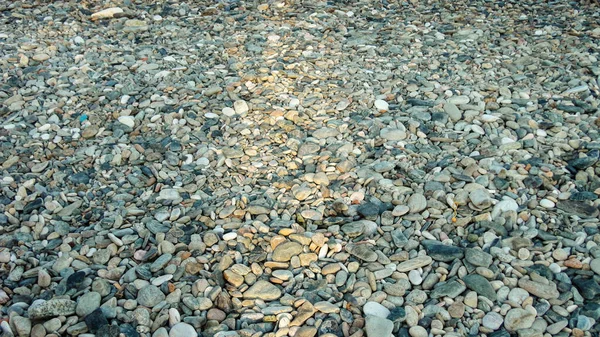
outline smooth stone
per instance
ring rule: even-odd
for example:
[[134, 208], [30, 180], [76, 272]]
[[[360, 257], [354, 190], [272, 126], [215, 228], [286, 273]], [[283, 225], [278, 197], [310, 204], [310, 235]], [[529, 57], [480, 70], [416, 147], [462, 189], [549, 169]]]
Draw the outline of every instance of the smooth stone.
[[530, 328], [533, 324], [536, 316], [530, 312], [524, 309], [518, 308], [514, 308], [508, 311], [504, 319], [504, 326], [508, 332], [514, 332], [521, 329], [526, 329]]
[[466, 248], [465, 251], [465, 259], [471, 264], [475, 266], [488, 267], [492, 264], [493, 258], [491, 254], [485, 252], [480, 249], [472, 248]]
[[276, 300], [280, 298], [282, 294], [281, 290], [276, 286], [267, 281], [259, 280], [247, 290], [243, 294], [244, 299], [260, 299], [265, 301], [269, 301]]
[[423, 211], [427, 206], [427, 201], [424, 195], [420, 193], [416, 193], [411, 195], [407, 201], [407, 205], [410, 209], [410, 213], [417, 213]]
[[558, 298], [560, 294], [555, 283], [549, 281], [549, 284], [545, 284], [538, 282], [533, 281], [526, 279], [520, 279], [518, 282], [518, 286], [523, 289], [534, 295], [544, 299], [553, 299]]
[[366, 315], [371, 315], [383, 318], [387, 318], [390, 314], [390, 310], [385, 307], [379, 303], [371, 301], [368, 301], [363, 307], [363, 313]]
[[431, 292], [429, 297], [434, 298], [446, 297], [455, 298], [465, 291], [466, 289], [465, 285], [464, 285], [459, 282], [455, 280], [451, 280], [444, 283], [439, 283]]
[[17, 334], [17, 336], [21, 337], [30, 336], [30, 335], [32, 328], [32, 324], [31, 319], [16, 315], [11, 318], [11, 322], [14, 327]]
[[466, 275], [463, 280], [468, 288], [478, 293], [478, 294], [486, 297], [492, 301], [496, 301], [496, 293], [493, 288], [490, 282], [482, 276], [474, 274], [470, 275]]
[[411, 337], [427, 337], [428, 335], [428, 333], [426, 329], [420, 326], [414, 326], [409, 329], [409, 333]]
[[104, 314], [103, 310], [100, 308], [96, 309], [86, 316], [84, 320], [88, 328], [91, 333], [95, 333], [99, 331], [104, 325], [108, 325], [108, 321]]
[[349, 252], [351, 254], [364, 261], [369, 262], [373, 262], [377, 261], [378, 257], [378, 256], [372, 249], [370, 245], [363, 244], [359, 244], [357, 245], [353, 245]]
[[444, 104], [443, 108], [446, 113], [447, 113], [451, 120], [455, 122], [460, 120], [462, 117], [462, 113], [457, 107], [455, 104], [448, 102]]
[[600, 258], [596, 258], [592, 260], [589, 265], [592, 271], [593, 271], [597, 274], [600, 275]]
[[100, 307], [101, 297], [99, 293], [93, 291], [84, 294], [78, 298], [76, 310], [76, 314], [79, 316], [85, 316], [91, 313], [96, 309]]
[[474, 190], [469, 193], [469, 198], [474, 206], [479, 209], [484, 209], [490, 207], [492, 204], [492, 199], [488, 191], [484, 189], [479, 188]]
[[135, 125], [135, 120], [133, 116], [120, 116], [118, 119], [119, 122], [131, 128], [133, 128]]
[[444, 262], [451, 262], [457, 259], [462, 259], [464, 256], [464, 249], [455, 246], [445, 245], [435, 241], [422, 241], [422, 243], [425, 247], [428, 256], [429, 256], [434, 260]]
[[360, 220], [356, 221], [342, 225], [340, 229], [348, 236], [352, 238], [357, 237], [363, 234], [367, 236], [373, 235], [377, 230], [377, 223], [367, 220]]
[[487, 328], [489, 329], [496, 330], [500, 328], [504, 321], [503, 317], [499, 314], [495, 312], [489, 312], [483, 317], [482, 321], [482, 325]]
[[28, 310], [28, 314], [29, 318], [34, 320], [39, 319], [58, 316], [67, 316], [75, 314], [76, 306], [77, 306], [76, 302], [71, 300], [65, 299], [52, 299], [47, 301], [41, 302], [35, 302], [30, 306]]
[[398, 141], [403, 140], [407, 138], [407, 135], [406, 131], [398, 129], [392, 128], [382, 128], [380, 132], [380, 137], [389, 141]]
[[541, 201], [540, 199], [539, 205], [544, 208], [549, 209], [550, 209], [554, 208], [556, 204], [552, 201], [548, 199], [542, 199]]
[[368, 315], [365, 318], [365, 329], [367, 337], [385, 337], [383, 336], [389, 337], [394, 329], [394, 323], [387, 319], [376, 316]]
[[424, 267], [431, 264], [433, 260], [432, 259], [431, 257], [427, 256], [418, 256], [418, 257], [402, 262], [401, 263], [397, 265], [396, 270], [399, 272], [408, 272], [414, 269]]
[[296, 242], [289, 241], [280, 244], [274, 249], [272, 257], [273, 261], [280, 262], [286, 262], [290, 261], [292, 257], [297, 255], [302, 252], [302, 245]]
[[111, 7], [113, 8], [108, 8], [91, 14], [91, 19], [95, 20], [100, 19], [106, 18], [110, 18], [114, 17], [115, 14], [123, 13], [123, 9], [122, 9], [118, 7]]
[[385, 101], [380, 99], [376, 99], [378, 100], [375, 100], [374, 105], [378, 112], [383, 113], [388, 111], [389, 109], [389, 104]]
[[172, 327], [171, 328], [169, 332], [169, 337], [196, 337], [199, 335], [198, 334], [195, 328], [191, 325], [187, 323], [181, 322], [176, 324]]
[[157, 286], [151, 285], [147, 285], [138, 291], [137, 301], [140, 305], [148, 307], [153, 307], [162, 301], [166, 298], [165, 294]]

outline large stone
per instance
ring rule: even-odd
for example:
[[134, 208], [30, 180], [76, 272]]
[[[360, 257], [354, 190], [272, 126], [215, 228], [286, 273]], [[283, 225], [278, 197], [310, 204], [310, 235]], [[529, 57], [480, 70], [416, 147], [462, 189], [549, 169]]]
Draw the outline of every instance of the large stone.
[[86, 316], [92, 312], [96, 309], [100, 307], [101, 297], [99, 293], [91, 291], [79, 297], [77, 302], [76, 313], [79, 316]]
[[475, 266], [488, 267], [492, 264], [493, 258], [491, 254], [485, 252], [480, 249], [472, 248], [467, 248], [465, 251], [465, 259], [471, 264]]
[[169, 337], [196, 337], [199, 335], [198, 334], [195, 328], [191, 325], [187, 323], [181, 322], [174, 325], [173, 326], [169, 332]]
[[282, 293], [280, 289], [276, 286], [267, 281], [262, 280], [258, 281], [242, 294], [245, 299], [259, 299], [263, 300], [268, 301], [276, 300], [280, 298]]
[[34, 320], [58, 316], [69, 316], [75, 314], [76, 306], [77, 306], [76, 302], [71, 300], [65, 299], [51, 299], [51, 300], [40, 302], [36, 301], [29, 307], [28, 312], [29, 318]]
[[459, 259], [463, 258], [464, 254], [464, 249], [456, 246], [445, 245], [435, 241], [422, 241], [422, 243], [425, 247], [428, 256], [429, 256], [434, 260], [444, 262], [450, 262]]
[[366, 315], [370, 315], [379, 317], [383, 318], [387, 318], [390, 314], [390, 310], [385, 307], [379, 303], [371, 301], [368, 301], [363, 307], [363, 313]]
[[406, 272], [429, 265], [433, 262], [432, 258], [428, 256], [418, 256], [418, 257], [402, 262], [397, 266], [396, 270], [400, 272]]
[[455, 298], [459, 295], [466, 290], [466, 286], [455, 280], [451, 280], [444, 283], [441, 283], [436, 286], [430, 294], [430, 297], [435, 298], [446, 297]]
[[387, 319], [376, 316], [368, 315], [365, 318], [365, 328], [367, 337], [387, 337], [391, 336], [394, 326], [393, 322]]
[[156, 286], [152, 285], [147, 285], [138, 291], [137, 301], [140, 305], [148, 307], [153, 307], [162, 301], [166, 298], [165, 294]]
[[482, 276], [475, 274], [470, 275], [466, 275], [463, 280], [468, 288], [474, 291], [478, 294], [486, 297], [492, 301], [496, 301], [496, 294], [492, 286], [489, 281]]
[[273, 261], [280, 262], [289, 262], [292, 257], [297, 255], [302, 252], [302, 245], [296, 242], [288, 241], [290, 242], [285, 242], [280, 244], [274, 249], [272, 257]]
[[534, 295], [544, 299], [553, 299], [558, 298], [560, 294], [557, 288], [556, 284], [550, 281], [547, 285], [539, 282], [532, 281], [527, 279], [520, 279], [518, 282], [518, 286], [523, 289]]
[[535, 320], [536, 315], [529, 311], [524, 309], [518, 308], [514, 308], [508, 311], [504, 319], [504, 325], [507, 331], [512, 332], [522, 329], [526, 329], [530, 328], [533, 324]]

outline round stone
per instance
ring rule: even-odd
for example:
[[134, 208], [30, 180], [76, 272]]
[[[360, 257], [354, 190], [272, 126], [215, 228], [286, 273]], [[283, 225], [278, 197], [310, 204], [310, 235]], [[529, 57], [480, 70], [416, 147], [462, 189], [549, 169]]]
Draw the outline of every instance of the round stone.
[[197, 337], [198, 335], [194, 327], [187, 323], [185, 323], [181, 322], [174, 325], [169, 332], [169, 337]]

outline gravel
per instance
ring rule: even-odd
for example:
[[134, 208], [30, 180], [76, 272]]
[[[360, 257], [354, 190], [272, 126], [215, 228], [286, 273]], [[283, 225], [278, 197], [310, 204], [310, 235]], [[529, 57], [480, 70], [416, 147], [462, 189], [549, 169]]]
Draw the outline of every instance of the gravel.
[[418, 1], [225, 0], [188, 3], [174, 0], [166, 3], [129, 1], [110, 4], [69, 1], [0, 3], [0, 148], [0, 326], [5, 336], [216, 336], [480, 336], [594, 336], [598, 334], [600, 286], [600, 83], [598, 3], [590, 1]]

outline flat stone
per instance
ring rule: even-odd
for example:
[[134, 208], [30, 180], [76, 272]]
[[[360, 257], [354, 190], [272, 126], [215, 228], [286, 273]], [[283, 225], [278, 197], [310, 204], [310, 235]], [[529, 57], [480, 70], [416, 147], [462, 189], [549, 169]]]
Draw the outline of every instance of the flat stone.
[[418, 257], [402, 262], [398, 264], [396, 270], [400, 272], [406, 272], [429, 265], [433, 262], [432, 258], [428, 256], [418, 256]]
[[366, 315], [370, 315], [379, 317], [383, 318], [387, 318], [390, 314], [390, 310], [385, 307], [377, 302], [369, 301], [363, 307], [363, 313]]
[[461, 294], [466, 290], [466, 286], [462, 284], [455, 280], [451, 280], [444, 283], [441, 283], [435, 286], [432, 292], [431, 290], [430, 297], [435, 298], [446, 297], [455, 298]]
[[411, 195], [407, 201], [407, 205], [410, 209], [410, 213], [417, 213], [423, 211], [427, 206], [427, 201], [424, 195], [419, 193], [416, 193]]
[[281, 290], [276, 286], [267, 281], [259, 280], [247, 290], [243, 294], [244, 299], [260, 299], [265, 301], [269, 301], [276, 300], [280, 298], [282, 294]]
[[296, 242], [291, 241], [285, 242], [278, 245], [273, 252], [272, 259], [277, 262], [288, 262], [294, 256], [296, 256], [302, 252], [302, 245]]
[[390, 336], [393, 330], [394, 326], [393, 322], [387, 319], [376, 316], [368, 315], [365, 318], [365, 331], [367, 337], [375, 337]]
[[449, 262], [453, 261], [457, 259], [462, 259], [464, 256], [464, 249], [459, 247], [446, 245], [436, 242], [427, 242], [423, 241], [422, 243], [425, 247], [428, 256], [429, 256], [434, 260], [444, 262]]
[[86, 316], [92, 312], [96, 309], [100, 307], [101, 297], [99, 293], [91, 291], [85, 294], [78, 298], [76, 309], [76, 314], [79, 316]]
[[479, 249], [471, 248], [466, 248], [465, 251], [465, 259], [471, 264], [475, 266], [488, 267], [492, 264], [493, 259], [492, 255], [483, 251]]
[[443, 107], [444, 110], [448, 115], [451, 120], [455, 122], [460, 120], [462, 117], [462, 112], [458, 109], [456, 105], [452, 103], [445, 103]]
[[560, 294], [555, 283], [551, 282], [548, 284], [544, 284], [526, 279], [520, 279], [518, 282], [519, 287], [525, 290], [534, 295], [544, 299], [553, 299], [558, 298]]
[[166, 298], [165, 294], [156, 286], [152, 285], [146, 285], [138, 291], [137, 300], [140, 305], [148, 307], [153, 307], [162, 301]]
[[199, 335], [198, 334], [195, 328], [191, 325], [187, 323], [181, 322], [174, 325], [171, 328], [169, 332], [169, 337], [196, 337]]
[[123, 9], [122, 9], [118, 7], [111, 7], [113, 8], [108, 8], [91, 14], [91, 19], [94, 20], [102, 19], [113, 18], [115, 14], [123, 13]]
[[364, 261], [369, 262], [374, 262], [376, 261], [378, 257], [376, 253], [372, 250], [371, 246], [364, 244], [358, 244], [360, 245], [355, 245], [350, 249], [349, 253]]
[[489, 312], [483, 317], [482, 321], [482, 325], [487, 328], [492, 330], [496, 330], [500, 328], [502, 325], [504, 321], [503, 317], [499, 314], [495, 312]]
[[524, 309], [518, 308], [514, 308], [508, 311], [504, 319], [504, 326], [508, 332], [514, 332], [518, 330], [531, 328], [535, 320], [535, 315], [528, 311]]
[[28, 310], [28, 314], [29, 318], [33, 320], [46, 318], [58, 316], [69, 316], [75, 314], [76, 306], [77, 306], [76, 302], [71, 300], [65, 299], [52, 299], [47, 301], [41, 302], [35, 302], [30, 306]]
[[398, 141], [403, 140], [407, 138], [407, 134], [406, 131], [398, 129], [392, 128], [382, 128], [380, 132], [380, 137], [386, 140], [391, 141]]
[[496, 294], [492, 286], [489, 281], [482, 276], [474, 274], [470, 275], [466, 275], [463, 280], [468, 288], [474, 291], [480, 295], [486, 297], [492, 301], [496, 301]]

